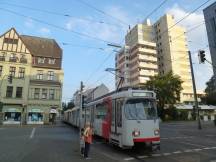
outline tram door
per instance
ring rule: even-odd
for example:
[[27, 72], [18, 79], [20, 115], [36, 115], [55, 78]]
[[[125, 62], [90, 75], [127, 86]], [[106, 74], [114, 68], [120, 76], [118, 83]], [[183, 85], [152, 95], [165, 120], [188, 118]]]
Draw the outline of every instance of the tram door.
[[122, 110], [123, 100], [121, 99], [115, 99], [117, 100], [113, 100], [112, 103], [112, 127], [111, 129], [112, 133], [117, 135], [121, 133], [122, 123]]

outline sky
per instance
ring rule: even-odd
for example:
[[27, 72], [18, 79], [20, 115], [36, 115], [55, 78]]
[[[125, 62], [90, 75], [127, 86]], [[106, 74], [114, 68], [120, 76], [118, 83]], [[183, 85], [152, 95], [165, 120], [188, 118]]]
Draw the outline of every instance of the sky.
[[[63, 103], [73, 98], [73, 94], [80, 86], [82, 80], [86, 88], [91, 88], [103, 83], [108, 86], [110, 90], [114, 90], [115, 86], [114, 75], [104, 72], [106, 68], [115, 68], [115, 48], [107, 45], [109, 43], [114, 43], [123, 45], [124, 41], [124, 37], [129, 27], [133, 27], [137, 23], [142, 23], [144, 20], [163, 0], [107, 0], [63, 0], [59, 1], [55, 0], [9, 0], [0, 0], [0, 34], [2, 34], [12, 27], [16, 29], [19, 34], [37, 36], [55, 39], [63, 50], [63, 63], [62, 67], [64, 71], [63, 98]], [[198, 90], [204, 90], [206, 86], [205, 84], [213, 74], [211, 65], [207, 64], [199, 64], [197, 53], [198, 49], [205, 49], [206, 53], [206, 58], [210, 60], [206, 30], [204, 25], [201, 26], [190, 32], [186, 33], [187, 37], [189, 50], [192, 51], [192, 55], [195, 77]], [[148, 17], [153, 23], [166, 13], [174, 15], [176, 21], [180, 20], [184, 16], [208, 0], [167, 0], [158, 10]], [[216, 0], [210, 0], [208, 3], [182, 21], [179, 25], [183, 26], [188, 30], [200, 24], [204, 21], [202, 10]]]

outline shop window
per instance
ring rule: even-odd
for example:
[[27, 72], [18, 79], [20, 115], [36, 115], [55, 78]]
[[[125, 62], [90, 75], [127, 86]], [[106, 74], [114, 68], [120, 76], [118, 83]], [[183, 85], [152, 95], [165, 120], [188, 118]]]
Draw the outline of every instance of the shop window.
[[48, 80], [54, 80], [54, 72], [52, 71], [48, 71]]
[[39, 99], [40, 91], [40, 89], [39, 88], [35, 88], [34, 93], [34, 99]]
[[25, 68], [20, 67], [19, 70], [18, 78], [19, 77], [20, 78], [24, 78], [25, 74]]
[[42, 99], [47, 99], [47, 89], [42, 89]]
[[0, 76], [2, 76], [3, 66], [0, 66]]
[[20, 121], [21, 119], [21, 113], [19, 112], [5, 112], [4, 119], [4, 121]]
[[9, 71], [9, 75], [13, 76], [14, 78], [15, 76], [16, 67], [10, 67]]
[[42, 70], [38, 70], [37, 73], [37, 79], [39, 80], [43, 80], [43, 71]]
[[22, 92], [23, 88], [21, 87], [17, 87], [16, 92], [16, 98], [22, 98]]
[[39, 122], [43, 121], [43, 114], [39, 112], [29, 112], [28, 117], [28, 121], [35, 122]]
[[7, 98], [11, 98], [13, 94], [13, 86], [7, 86], [6, 96]]
[[49, 92], [49, 99], [54, 99], [55, 95], [54, 97], [55, 90], [54, 89], [50, 89]]

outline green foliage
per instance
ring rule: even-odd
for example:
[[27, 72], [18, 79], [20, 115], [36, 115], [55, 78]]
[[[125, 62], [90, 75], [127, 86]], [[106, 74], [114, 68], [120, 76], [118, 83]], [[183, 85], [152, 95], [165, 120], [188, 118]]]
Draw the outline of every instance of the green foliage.
[[72, 109], [75, 105], [74, 106], [74, 101], [72, 100], [67, 103], [64, 102], [62, 103], [63, 111], [65, 111], [69, 109]]
[[201, 98], [203, 103], [210, 105], [216, 105], [216, 96], [215, 98], [216, 94], [216, 80], [213, 76], [206, 84], [206, 88], [205, 90], [206, 96], [202, 98]]
[[171, 105], [171, 107], [173, 107], [172, 104], [173, 105], [180, 101], [180, 93], [182, 89], [182, 85], [181, 85], [183, 82], [178, 75], [173, 75], [172, 71], [165, 75], [160, 75], [152, 77], [146, 84], [146, 86], [149, 90], [153, 90], [156, 93], [158, 101], [158, 110], [159, 116], [163, 119], [165, 118], [165, 114], [164, 109], [165, 105]]

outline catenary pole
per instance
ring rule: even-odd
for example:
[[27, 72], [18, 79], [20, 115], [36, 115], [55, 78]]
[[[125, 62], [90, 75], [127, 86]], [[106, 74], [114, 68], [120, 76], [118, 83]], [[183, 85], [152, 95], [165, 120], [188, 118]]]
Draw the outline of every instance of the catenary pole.
[[202, 129], [201, 124], [199, 110], [197, 96], [196, 87], [194, 74], [192, 60], [191, 56], [191, 52], [189, 51], [188, 50], [190, 64], [191, 70], [192, 81], [193, 87], [194, 98], [195, 104], [195, 110], [197, 111], [197, 115], [198, 129]]

